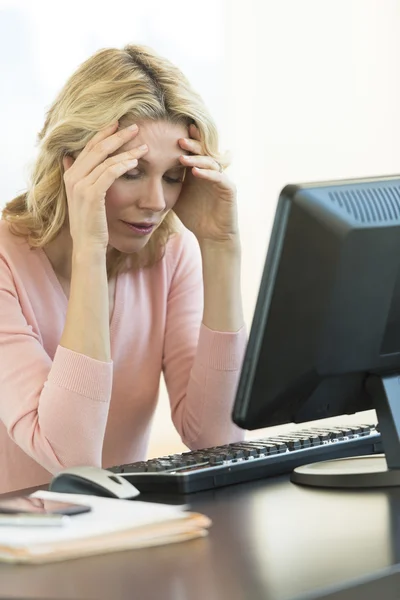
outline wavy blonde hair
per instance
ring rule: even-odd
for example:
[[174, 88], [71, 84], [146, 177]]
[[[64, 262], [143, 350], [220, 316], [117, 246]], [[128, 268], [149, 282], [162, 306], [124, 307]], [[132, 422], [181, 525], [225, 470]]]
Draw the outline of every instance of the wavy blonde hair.
[[[3, 210], [2, 218], [8, 221], [12, 232], [17, 235], [25, 236], [32, 247], [43, 247], [55, 239], [68, 220], [68, 207], [63, 178], [63, 157], [80, 151], [98, 131], [115, 121], [134, 122], [142, 120], [165, 120], [174, 124], [194, 124], [199, 128], [203, 152], [218, 160], [223, 167], [227, 166], [224, 158], [219, 154], [217, 129], [200, 96], [195, 92], [182, 72], [169, 61], [144, 45], [126, 45], [123, 49], [109, 48], [99, 50], [82, 64], [67, 81], [47, 113], [44, 125], [38, 136], [39, 149], [37, 158], [33, 166], [27, 191], [10, 201]], [[139, 253], [129, 256], [113, 249], [109, 256], [109, 276], [127, 268], [150, 266], [162, 257], [167, 240], [177, 230], [178, 220], [171, 210], [151, 237], [148, 243]]]

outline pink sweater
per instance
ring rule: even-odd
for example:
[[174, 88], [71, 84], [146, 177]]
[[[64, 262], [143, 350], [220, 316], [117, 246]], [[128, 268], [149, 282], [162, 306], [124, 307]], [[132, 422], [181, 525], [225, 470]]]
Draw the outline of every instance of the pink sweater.
[[236, 333], [213, 332], [201, 324], [203, 303], [201, 258], [197, 242], [192, 234], [186, 230], [170, 239], [163, 259], [151, 268], [121, 275], [117, 278], [114, 309], [110, 324], [112, 363], [101, 362], [60, 346], [59, 342], [64, 326], [68, 301], [44, 251], [30, 248], [25, 240], [10, 234], [6, 221], [0, 221], [0, 493], [46, 483], [56, 471], [72, 465], [100, 465], [107, 467], [145, 459], [151, 424], [158, 397], [160, 374], [164, 373], [170, 401], [173, 422], [184, 443], [191, 449], [216, 445], [243, 439], [243, 432], [232, 424], [230, 415], [246, 343], [245, 328]]

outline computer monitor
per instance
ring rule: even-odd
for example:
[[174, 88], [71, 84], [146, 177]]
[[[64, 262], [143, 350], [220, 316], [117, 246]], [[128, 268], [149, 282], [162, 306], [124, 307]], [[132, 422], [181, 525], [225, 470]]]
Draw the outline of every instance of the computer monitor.
[[292, 475], [292, 481], [319, 486], [364, 486], [400, 485], [400, 176], [287, 185], [280, 194], [248, 343], [232, 415], [233, 421], [242, 428], [252, 429], [292, 422], [299, 423], [376, 408], [385, 455], [333, 461], [298, 468]]

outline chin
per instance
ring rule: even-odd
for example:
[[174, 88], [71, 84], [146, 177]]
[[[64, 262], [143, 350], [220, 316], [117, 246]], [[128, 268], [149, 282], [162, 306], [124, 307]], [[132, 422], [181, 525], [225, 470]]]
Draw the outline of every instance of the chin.
[[118, 236], [114, 236], [110, 235], [109, 246], [122, 253], [127, 254], [134, 254], [139, 252], [146, 246], [149, 241], [151, 236], [147, 236], [139, 239], [135, 238], [127, 239], [124, 237]]
[[116, 240], [115, 244], [111, 239], [108, 244], [116, 250], [122, 253], [127, 254], [134, 254], [140, 252], [147, 244], [149, 240], [144, 241], [132, 242], [131, 243], [117, 242]]

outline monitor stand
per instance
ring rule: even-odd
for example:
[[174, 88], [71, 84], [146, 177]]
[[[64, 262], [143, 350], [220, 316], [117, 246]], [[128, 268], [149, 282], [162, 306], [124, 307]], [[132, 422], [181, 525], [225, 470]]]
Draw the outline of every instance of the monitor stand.
[[366, 390], [373, 399], [377, 414], [382, 441], [385, 454], [331, 460], [302, 466], [295, 469], [291, 476], [291, 481], [298, 484], [318, 487], [341, 488], [374, 488], [400, 486], [400, 375], [382, 376], [370, 375], [366, 381]]

